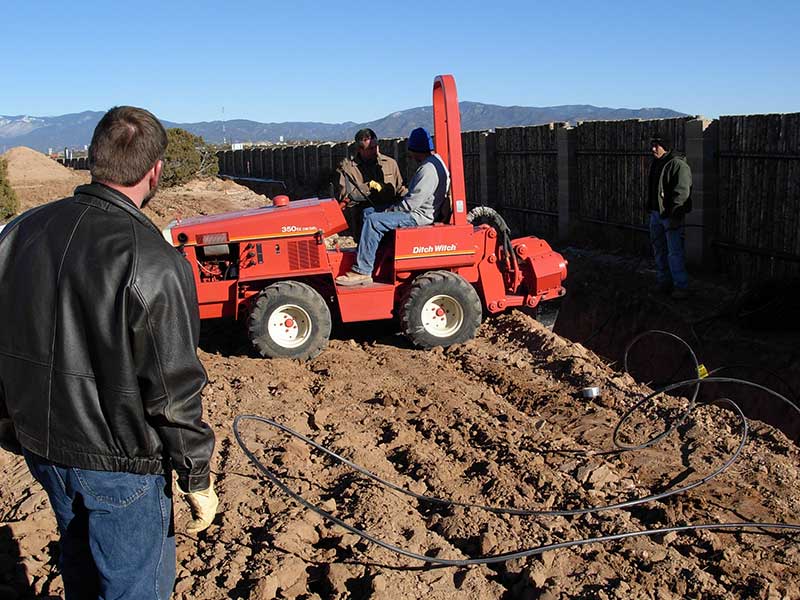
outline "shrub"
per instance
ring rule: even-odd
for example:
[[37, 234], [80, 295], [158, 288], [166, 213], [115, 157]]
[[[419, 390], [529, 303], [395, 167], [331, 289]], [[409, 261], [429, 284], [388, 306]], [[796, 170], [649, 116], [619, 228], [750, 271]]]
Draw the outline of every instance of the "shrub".
[[7, 165], [5, 159], [0, 158], [0, 221], [5, 220], [16, 214], [19, 209], [19, 202], [13, 189], [10, 185], [7, 178]]
[[218, 163], [214, 149], [200, 137], [180, 128], [167, 129], [168, 143], [165, 155], [164, 167], [161, 179], [162, 186], [166, 188], [185, 183], [197, 176], [216, 176], [218, 172]]

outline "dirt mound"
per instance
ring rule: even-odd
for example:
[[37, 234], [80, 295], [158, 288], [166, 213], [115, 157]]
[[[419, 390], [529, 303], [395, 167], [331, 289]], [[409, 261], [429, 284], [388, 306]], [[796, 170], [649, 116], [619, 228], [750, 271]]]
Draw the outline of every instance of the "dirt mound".
[[[234, 182], [215, 178], [198, 178], [183, 185], [168, 189], [162, 189], [145, 209], [145, 213], [161, 228], [172, 219], [191, 216], [210, 214], [260, 207], [271, 202], [266, 197]], [[43, 154], [26, 147], [16, 147], [1, 155], [7, 160], [9, 181], [20, 200], [20, 212], [47, 202], [71, 195], [78, 185], [89, 183], [91, 179], [89, 171], [74, 171], [61, 165]]]
[[26, 147], [14, 147], [1, 156], [7, 161], [9, 169], [9, 179], [12, 184], [23, 184], [35, 182], [55, 182], [71, 180], [74, 173], [71, 169], [65, 167], [42, 153]]
[[71, 195], [76, 186], [89, 182], [90, 177], [87, 171], [73, 171], [41, 153], [26, 147], [14, 147], [1, 156], [7, 161], [9, 182], [15, 191], [20, 202], [20, 212], [50, 201]]
[[265, 206], [271, 202], [268, 198], [234, 182], [215, 178], [197, 178], [183, 185], [159, 191], [150, 203], [145, 207], [144, 212], [161, 228], [173, 219], [201, 215], [213, 214]]
[[[257, 474], [232, 437], [231, 424], [236, 414], [256, 414], [276, 419], [398, 485], [422, 494], [482, 504], [549, 509], [604, 505], [686, 485], [705, 476], [730, 457], [741, 437], [732, 412], [704, 405], [656, 447], [603, 457], [582, 451], [611, 448], [611, 432], [621, 416], [647, 389], [613, 370], [583, 347], [556, 336], [519, 311], [485, 321], [474, 341], [445, 350], [414, 350], [390, 328], [352, 328], [313, 361], [266, 360], [250, 356], [240, 331], [221, 323], [204, 329], [200, 355], [210, 375], [203, 399], [207, 417], [217, 433], [216, 474], [221, 503], [216, 523], [196, 539], [181, 533], [189, 517], [185, 505], [177, 499], [178, 563], [176, 598], [398, 599], [595, 598], [792, 598], [800, 596], [800, 552], [794, 540], [769, 532], [695, 531], [590, 544], [489, 566], [428, 568], [376, 546], [305, 510]], [[719, 477], [680, 495], [623, 509], [571, 516], [524, 517], [421, 502], [378, 486], [283, 434], [252, 421], [243, 425], [244, 440], [289, 487], [343, 520], [401, 547], [446, 559], [500, 553], [563, 541], [693, 523], [752, 520], [793, 522], [800, 513], [798, 451], [780, 432], [756, 421], [739, 460]], [[54, 555], [55, 529], [47, 501], [19, 460], [2, 454], [0, 468], [5, 485], [0, 493], [0, 551], [11, 557], [0, 563], [0, 583], [10, 584], [23, 595], [60, 593]], [[685, 401], [667, 398], [623, 431], [633, 442], [659, 429]], [[587, 385], [600, 385], [601, 397], [585, 400], [576, 391]], [[735, 401], [738, 390], [726, 390]]]

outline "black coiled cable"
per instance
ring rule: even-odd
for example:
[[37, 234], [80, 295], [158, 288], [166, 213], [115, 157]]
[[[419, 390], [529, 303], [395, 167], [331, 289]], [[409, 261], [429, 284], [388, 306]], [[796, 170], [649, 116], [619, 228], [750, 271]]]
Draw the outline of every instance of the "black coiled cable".
[[[444, 566], [463, 566], [498, 563], [539, 554], [551, 550], [624, 539], [637, 536], [661, 535], [671, 532], [717, 529], [770, 529], [800, 531], [800, 523], [751, 522], [711, 523], [652, 529], [560, 542], [517, 551], [466, 559], [446, 559], [423, 555], [399, 547], [349, 524], [307, 500], [289, 488], [255, 456], [242, 440], [239, 425], [245, 421], [257, 421], [278, 429], [298, 439], [383, 486], [423, 502], [482, 510], [493, 513], [520, 516], [571, 516], [632, 507], [672, 496], [701, 486], [727, 470], [739, 457], [746, 442], [748, 433], [747, 419], [739, 406], [728, 398], [717, 399], [713, 404], [728, 404], [742, 424], [739, 443], [729, 459], [708, 475], [675, 489], [608, 505], [567, 509], [542, 510], [492, 506], [424, 495], [404, 488], [343, 457], [300, 433], [271, 419], [255, 415], [239, 415], [234, 419], [233, 428], [235, 438], [247, 457], [266, 478], [301, 505], [347, 530], [379, 546], [403, 556], [430, 564]], [[623, 415], [614, 430], [615, 449], [593, 453], [597, 455], [625, 452], [646, 448], [656, 444], [678, 428], [699, 405], [696, 400], [700, 386], [706, 383], [734, 383], [759, 389], [779, 399], [800, 414], [800, 408], [782, 395], [764, 386], [738, 378], [710, 376], [673, 383], [654, 391], [638, 402]], [[634, 412], [656, 396], [688, 386], [695, 388], [688, 408], [663, 432], [638, 445], [623, 445], [618, 440], [619, 430]], [[665, 335], [676, 339], [686, 346], [697, 366], [697, 358], [690, 346], [675, 334], [652, 329], [638, 336], [629, 344], [625, 354], [626, 368], [628, 352], [645, 335]]]

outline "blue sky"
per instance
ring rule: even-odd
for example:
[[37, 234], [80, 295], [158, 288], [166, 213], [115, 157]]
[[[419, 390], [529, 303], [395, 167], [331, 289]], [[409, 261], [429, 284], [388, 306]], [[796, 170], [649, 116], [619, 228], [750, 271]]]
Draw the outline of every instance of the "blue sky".
[[3, 58], [0, 114], [49, 116], [128, 104], [146, 107], [165, 120], [184, 122], [222, 119], [245, 118], [263, 121], [366, 122], [395, 111], [430, 104], [432, 78], [439, 73], [455, 74], [460, 99], [504, 105], [542, 106], [576, 104], [637, 108], [660, 106], [709, 117], [718, 115], [800, 111], [800, 1], [708, 2], [659, 1], [617, 2], [472, 1], [448, 2], [309, 2], [302, 0], [283, 2], [168, 2], [27, 2], [8, 0], [0, 9], [0, 54]]

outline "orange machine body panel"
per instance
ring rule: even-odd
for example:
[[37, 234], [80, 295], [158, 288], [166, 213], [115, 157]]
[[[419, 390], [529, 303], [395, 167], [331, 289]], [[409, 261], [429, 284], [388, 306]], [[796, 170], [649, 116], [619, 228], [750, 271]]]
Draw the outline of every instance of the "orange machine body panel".
[[344, 323], [395, 318], [407, 288], [418, 274], [433, 270], [454, 271], [474, 286], [488, 312], [499, 312], [510, 306], [533, 306], [564, 294], [563, 281], [566, 276], [566, 261], [544, 241], [530, 236], [503, 245], [497, 231], [488, 225], [472, 226], [467, 219], [459, 111], [455, 83], [451, 74], [435, 77], [433, 92], [435, 146], [451, 173], [451, 209], [449, 223], [399, 229], [385, 236], [378, 250], [372, 284], [348, 288], [335, 285], [335, 278], [349, 271], [356, 259], [356, 249], [341, 249], [330, 237], [347, 229], [347, 224], [337, 200], [315, 198], [293, 201], [278, 197], [274, 206], [174, 221], [163, 231], [165, 238], [180, 250], [192, 266], [197, 287], [200, 318], [236, 317], [249, 311], [253, 299], [269, 284], [290, 279], [304, 282], [314, 287]]
[[[329, 236], [347, 229], [347, 223], [337, 203], [329, 199], [310, 198], [293, 202], [283, 206], [266, 206], [262, 208], [212, 215], [187, 218], [174, 222], [170, 227], [173, 245], [198, 245], [198, 235], [227, 232], [229, 243], [245, 242], [254, 240], [285, 239], [319, 233], [323, 236]], [[181, 233], [188, 235], [186, 240], [178, 239]]]

